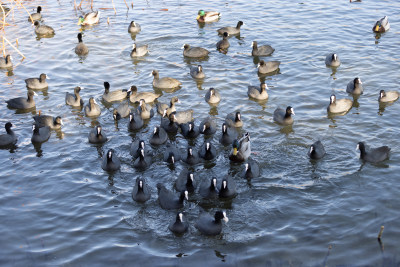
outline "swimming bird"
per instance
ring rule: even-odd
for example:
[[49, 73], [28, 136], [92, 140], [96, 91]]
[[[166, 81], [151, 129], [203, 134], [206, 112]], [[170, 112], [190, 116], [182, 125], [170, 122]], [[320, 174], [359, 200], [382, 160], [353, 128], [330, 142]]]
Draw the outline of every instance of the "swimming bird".
[[181, 131], [182, 135], [186, 138], [195, 138], [199, 135], [199, 131], [195, 126], [194, 122], [187, 122], [189, 123], [180, 124]]
[[279, 108], [277, 108], [274, 112], [273, 118], [276, 123], [283, 125], [289, 125], [293, 124], [294, 121], [292, 115], [295, 115], [294, 110], [291, 106], [287, 106], [286, 110]]
[[249, 162], [245, 164], [244, 178], [249, 179], [251, 179], [259, 176], [260, 174], [259, 166], [257, 162], [258, 161], [253, 160], [249, 160]]
[[225, 118], [225, 122], [228, 126], [233, 127], [237, 127], [235, 128], [241, 127], [243, 126], [243, 122], [241, 118], [241, 114], [238, 110], [237, 112], [233, 112], [228, 114], [227, 115]]
[[210, 182], [204, 180], [200, 187], [199, 192], [203, 199], [213, 199], [217, 198], [219, 193], [217, 187], [217, 181], [215, 177], [214, 177], [210, 179]]
[[349, 93], [356, 95], [359, 95], [363, 93], [363, 88], [362, 83], [360, 78], [354, 78], [354, 80], [351, 80], [347, 85], [347, 87], [346, 92]]
[[216, 45], [217, 50], [225, 52], [227, 52], [227, 50], [230, 46], [230, 44], [228, 40], [229, 33], [225, 32], [223, 34], [223, 39], [217, 42]]
[[38, 124], [40, 128], [41, 127], [47, 126], [51, 128], [50, 129], [54, 130], [59, 129], [64, 125], [61, 117], [59, 116], [55, 117], [47, 115], [41, 115], [39, 111], [39, 115], [34, 116], [33, 118], [36, 124]]
[[209, 11], [205, 12], [204, 10], [200, 10], [198, 11], [198, 15], [196, 18], [197, 21], [201, 23], [206, 23], [218, 21], [221, 15], [220, 12], [213, 11]]
[[207, 160], [211, 160], [215, 158], [216, 156], [216, 150], [214, 146], [209, 142], [205, 142], [201, 147], [199, 152], [199, 156], [204, 159]]
[[101, 163], [101, 168], [106, 171], [111, 172], [116, 171], [120, 169], [120, 161], [118, 157], [116, 155], [114, 150], [113, 149], [109, 149], [107, 153], [103, 156], [102, 165]]
[[204, 79], [205, 77], [205, 75], [203, 71], [203, 67], [200, 65], [196, 66], [191, 66], [190, 69], [190, 75], [195, 79]]
[[157, 70], [153, 70], [151, 74], [152, 75], [154, 76], [153, 81], [153, 83], [152, 83], [154, 87], [162, 89], [171, 89], [176, 88], [182, 85], [183, 84], [179, 81], [173, 78], [167, 77], [159, 78], [159, 73]]
[[269, 45], [265, 45], [258, 47], [257, 41], [253, 41], [251, 47], [252, 45], [252, 56], [268, 56], [272, 54], [275, 50], [274, 48], [273, 48]]
[[368, 151], [366, 151], [364, 142], [359, 142], [356, 148], [360, 150], [360, 158], [363, 160], [368, 162], [375, 163], [385, 160], [389, 157], [389, 153], [391, 149], [387, 146], [383, 146], [376, 148], [371, 149]]
[[6, 133], [0, 135], [0, 147], [5, 147], [13, 145], [17, 142], [17, 137], [14, 132], [11, 128], [14, 125], [10, 122], [5, 123], [5, 127]]
[[43, 74], [40, 74], [39, 78], [31, 78], [25, 79], [26, 86], [28, 89], [39, 90], [45, 89], [48, 88], [48, 84], [46, 80], [46, 79], [50, 79], [46, 74], [42, 73]]
[[331, 53], [326, 56], [325, 63], [327, 66], [334, 67], [339, 67], [341, 63], [341, 62], [337, 54], [335, 53]]
[[210, 104], [216, 104], [220, 102], [221, 101], [221, 97], [219, 91], [213, 88], [210, 88], [205, 95], [205, 101]]
[[103, 100], [110, 103], [110, 102], [119, 101], [120, 101], [127, 98], [128, 95], [127, 90], [120, 90], [110, 91], [110, 85], [108, 81], [104, 82], [104, 92], [102, 96]]
[[378, 21], [377, 21], [372, 29], [374, 32], [378, 33], [382, 33], [388, 31], [390, 28], [390, 24], [387, 16], [385, 16]]
[[102, 131], [102, 127], [100, 125], [96, 125], [89, 133], [88, 138], [89, 143], [96, 144], [100, 144], [105, 143], [108, 139], [107, 135]]
[[15, 109], [28, 109], [35, 108], [35, 102], [33, 98], [33, 96], [37, 96], [37, 95], [34, 91], [30, 90], [28, 90], [27, 94], [27, 98], [24, 97], [20, 97], [7, 100], [6, 101], [8, 108]]
[[199, 132], [202, 134], [207, 135], [211, 135], [215, 133], [217, 129], [216, 128], [217, 125], [215, 121], [210, 117], [206, 117], [206, 118], [202, 120], [199, 126]]
[[116, 106], [118, 107], [113, 110], [113, 116], [114, 120], [118, 120], [122, 118], [128, 117], [131, 112], [130, 106], [128, 101], [126, 101]]
[[308, 156], [312, 159], [313, 159], [317, 160], [323, 158], [325, 154], [326, 153], [323, 145], [321, 141], [319, 140], [315, 142], [310, 146], [309, 152], [308, 150]]
[[219, 197], [222, 198], [231, 198], [237, 195], [236, 186], [236, 184], [234, 180], [230, 177], [226, 177], [222, 179], [221, 186], [219, 190]]
[[150, 144], [153, 145], [159, 145], [163, 144], [167, 141], [168, 137], [166, 132], [163, 128], [156, 126], [154, 129], [153, 133], [149, 141]]
[[29, 21], [33, 22], [37, 20], [41, 20], [42, 16], [41, 13], [42, 9], [40, 5], [39, 7], [38, 5], [36, 13], [32, 13], [28, 19]]
[[32, 132], [31, 142], [34, 143], [41, 143], [45, 142], [49, 139], [51, 134], [50, 129], [51, 128], [47, 126], [41, 127], [40, 128], [38, 124], [33, 124], [32, 128], [33, 134]]
[[176, 234], [182, 234], [186, 232], [187, 232], [189, 226], [186, 220], [184, 219], [183, 214], [184, 213], [180, 212], [176, 215], [176, 219], [170, 223], [168, 227], [170, 231], [171, 231]]
[[399, 97], [399, 92], [395, 91], [388, 91], [380, 90], [378, 101], [381, 102], [391, 102], [396, 101]]
[[163, 159], [165, 162], [174, 164], [181, 159], [181, 153], [177, 147], [171, 144], [167, 144], [166, 150], [164, 152]]
[[82, 33], [78, 33], [77, 37], [78, 39], [78, 43], [75, 48], [75, 53], [80, 56], [83, 56], [88, 54], [89, 52], [89, 50], [87, 46], [83, 43], [82, 38]]
[[150, 199], [151, 195], [150, 191], [146, 182], [144, 178], [137, 177], [136, 180], [135, 184], [132, 191], [132, 198], [134, 201], [143, 203]]
[[222, 134], [220, 138], [219, 137], [219, 141], [223, 146], [231, 145], [233, 142], [237, 137], [237, 132], [232, 130], [225, 122], [222, 125]]
[[90, 12], [84, 15], [79, 17], [77, 25], [81, 25], [83, 26], [88, 25], [92, 25], [98, 23], [100, 18], [100, 11], [95, 11], [97, 12]]
[[169, 116], [172, 112], [176, 111], [175, 104], [180, 102], [178, 98], [178, 97], [175, 96], [171, 98], [170, 103], [169, 105], [164, 103], [159, 102], [156, 104], [157, 112], [162, 115], [163, 115], [165, 110], [167, 110], [167, 111], [166, 115]]
[[140, 32], [141, 30], [141, 26], [139, 24], [132, 20], [130, 23], [128, 28], [128, 32], [132, 34], [136, 34]]
[[101, 112], [100, 106], [97, 103], [93, 97], [92, 96], [89, 100], [89, 103], [85, 106], [84, 111], [86, 116], [89, 117], [95, 117], [100, 116]]
[[353, 103], [353, 101], [349, 99], [341, 99], [337, 100], [335, 95], [333, 93], [330, 98], [330, 103], [327, 108], [327, 111], [331, 113], [345, 113], [349, 111], [352, 107]]
[[137, 109], [137, 113], [141, 116], [142, 119], [149, 119], [153, 117], [154, 115], [154, 111], [150, 105], [146, 104], [145, 100], [143, 99], [142, 98], [139, 102], [139, 105]]
[[[179, 128], [178, 124], [175, 121], [175, 111], [168, 116], [168, 119], [161, 120], [161, 122], [160, 126], [168, 133], [176, 134], [178, 132]], [[164, 116], [166, 117], [167, 110], [165, 110], [165, 112]]]
[[144, 124], [143, 120], [139, 114], [130, 112], [129, 117], [128, 129], [134, 131], [141, 129], [144, 125]]
[[191, 109], [183, 111], [177, 111], [171, 112], [174, 114], [174, 118], [175, 122], [176, 122], [180, 125], [181, 124], [187, 123], [193, 121], [193, 112], [195, 112]]
[[197, 151], [190, 147], [188, 147], [187, 152], [182, 158], [182, 161], [190, 165], [194, 165], [198, 163], [199, 161], [199, 159]]
[[144, 56], [149, 53], [148, 46], [149, 45], [138, 46], [134, 43], [132, 47], [132, 52], [131, 50], [130, 56], [133, 58], [140, 57]]
[[130, 148], [130, 153], [134, 160], [135, 159], [140, 156], [140, 151], [141, 149], [145, 150], [145, 141], [143, 140], [135, 140], [137, 141], [133, 142]]
[[248, 91], [247, 93], [249, 97], [250, 98], [258, 100], [267, 100], [269, 96], [267, 92], [268, 87], [265, 83], [261, 83], [259, 88], [255, 86], [248, 86]]
[[227, 224], [228, 220], [228, 219], [225, 212], [220, 211], [216, 211], [214, 216], [211, 216], [207, 213], [201, 213], [198, 219], [195, 224], [195, 226], [199, 231], [201, 233], [205, 235], [211, 236], [220, 234], [222, 231], [222, 220], [226, 222]]
[[145, 154], [145, 153], [144, 149], [139, 149], [139, 155], [135, 160], [133, 165], [135, 169], [144, 170], [151, 166], [152, 161], [152, 157], [148, 154]]
[[190, 45], [188, 44], [184, 44], [182, 48], [184, 49], [183, 54], [183, 56], [193, 58], [200, 58], [207, 57], [210, 52], [207, 49], [199, 47], [190, 47]]
[[9, 54], [4, 57], [0, 57], [0, 68], [11, 68], [13, 67], [12, 58]]
[[186, 190], [187, 191], [190, 193], [192, 193], [195, 191], [196, 185], [193, 172], [186, 170], [188, 169], [183, 169], [183, 170], [179, 175], [176, 181], [175, 182], [175, 187], [177, 191], [181, 192]]
[[181, 192], [181, 193], [177, 198], [175, 195], [172, 191], [168, 190], [165, 186], [160, 183], [157, 184], [158, 194], [158, 200], [161, 207], [162, 208], [167, 210], [176, 209], [182, 209], [184, 206], [184, 199], [188, 200], [188, 193], [187, 191]]
[[279, 61], [270, 61], [266, 62], [263, 60], [261, 60], [258, 65], [257, 67], [258, 69], [258, 73], [261, 74], [266, 74], [274, 72], [278, 70], [281, 62]]
[[161, 94], [159, 94], [151, 92], [138, 92], [138, 88], [134, 85], [128, 89], [129, 99], [132, 103], [140, 102], [141, 99], [144, 99], [146, 103], [150, 103], [155, 101], [155, 100], [161, 96]]
[[230, 35], [236, 35], [240, 34], [240, 27], [245, 24], [241, 21], [238, 21], [237, 26], [235, 27], [230, 27], [232, 26], [226, 27], [224, 27], [217, 30], [218, 34], [222, 35], [225, 31], [226, 32]]
[[49, 26], [42, 24], [44, 25], [40, 25], [39, 21], [35, 21], [34, 23], [35, 29], [35, 33], [40, 36], [50, 36], [55, 34], [55, 32], [53, 28]]
[[81, 89], [83, 89], [83, 87], [80, 87], [78, 86], [74, 88], [74, 94], [68, 93], [67, 91], [65, 99], [66, 104], [75, 107], [79, 107], [84, 105], [83, 101], [81, 98], [79, 92], [80, 94]]
[[232, 144], [232, 151], [229, 157], [230, 160], [236, 162], [241, 162], [246, 161], [249, 157], [251, 153], [251, 146], [249, 133], [245, 133], [240, 139], [235, 139]]

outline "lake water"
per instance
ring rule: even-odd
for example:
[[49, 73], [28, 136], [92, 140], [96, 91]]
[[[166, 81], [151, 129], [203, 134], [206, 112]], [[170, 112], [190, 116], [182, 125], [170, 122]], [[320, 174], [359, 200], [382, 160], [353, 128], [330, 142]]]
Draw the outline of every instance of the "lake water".
[[[224, 2], [170, 1], [136, 1], [128, 11], [123, 1], [115, 1], [117, 14], [111, 9], [102, 9], [100, 24], [83, 30], [83, 40], [91, 50], [84, 60], [73, 53], [80, 27], [76, 23], [82, 12], [74, 10], [73, 0], [24, 2], [31, 13], [41, 4], [44, 23], [55, 28], [56, 36], [38, 40], [24, 10], [18, 9], [6, 30], [6, 37], [13, 42], [18, 37], [19, 48], [26, 58], [22, 63], [20, 56], [7, 45], [16, 65], [12, 73], [1, 71], [0, 120], [2, 135], [6, 121], [11, 121], [18, 136], [17, 149], [0, 150], [0, 197], [1, 239], [0, 264], [8, 266], [80, 265], [175, 266], [216, 266], [359, 265], [388, 266], [399, 265], [400, 215], [399, 102], [380, 110], [377, 99], [380, 90], [399, 90], [399, 55], [400, 3], [396, 1], [365, 1], [358, 3], [343, 1], [232, 1]], [[152, 130], [161, 121], [158, 114], [138, 133], [127, 131], [127, 118], [114, 124], [111, 107], [101, 103], [104, 81], [109, 81], [113, 90], [137, 85], [140, 91], [153, 91], [150, 71], [158, 69], [161, 77], [170, 76], [182, 81], [182, 89], [172, 93], [164, 92], [158, 101], [165, 102], [177, 95], [182, 103], [177, 105], [177, 110], [193, 109], [196, 125], [209, 114], [218, 121], [218, 131], [211, 140], [218, 150], [216, 160], [194, 166], [196, 181], [229, 175], [237, 182], [238, 195], [233, 200], [204, 204], [197, 194], [191, 195], [183, 210], [190, 224], [189, 232], [178, 238], [167, 229], [169, 224], [177, 213], [161, 209], [157, 201], [156, 184], [160, 182], [171, 188], [177, 176], [186, 167], [181, 161], [173, 168], [162, 160], [163, 146], [154, 149], [153, 165], [144, 172], [135, 171], [129, 149], [132, 141], [141, 138], [148, 140]], [[228, 157], [231, 148], [224, 148], [217, 143], [225, 114], [240, 109], [244, 123], [243, 131], [248, 131], [252, 138], [252, 158], [261, 166], [261, 176], [248, 181], [241, 177], [245, 164], [230, 164]], [[38, 77], [41, 72], [50, 76], [48, 91], [37, 92], [35, 112], [18, 114], [6, 107], [4, 100], [26, 95], [25, 78]], [[30, 144], [32, 116], [40, 110], [44, 114], [62, 116], [64, 124], [61, 132], [53, 131], [50, 139], [39, 148]], [[334, 92], [338, 98], [352, 98], [346, 91], [346, 84], [356, 77], [361, 77], [365, 90], [345, 116], [328, 117], [326, 111], [330, 95]], [[211, 214], [219, 209], [226, 211], [229, 221], [217, 237], [204, 237], [193, 225], [203, 209]], [[260, 45], [269, 44], [277, 50], [264, 60], [282, 61], [278, 74], [259, 78], [256, 68], [258, 61], [251, 56], [251, 43], [255, 39]], [[81, 95], [85, 102], [92, 96], [101, 104], [102, 115], [93, 120], [84, 116], [83, 112], [65, 105], [65, 93], [83, 85]], [[181, 47], [186, 43], [211, 50], [208, 60], [200, 61], [207, 77], [199, 84], [189, 76], [189, 67], [200, 62], [183, 58]], [[378, 164], [363, 164], [355, 147], [360, 140], [373, 147], [387, 145], [392, 148], [390, 159]], [[239, 38], [231, 37], [227, 55], [216, 52], [217, 28], [235, 25], [240, 20], [245, 21]], [[145, 177], [153, 194], [146, 204], [135, 203], [130, 196], [136, 177]], [[296, 113], [293, 127], [281, 127], [272, 121], [274, 109], [292, 105]], [[101, 157], [110, 148], [115, 149], [122, 163], [121, 170], [111, 175], [101, 169]], [[260, 79], [268, 84], [269, 101], [259, 104], [247, 98], [247, 85], [260, 85]], [[218, 22], [199, 27], [195, 19], [199, 8], [221, 11], [222, 17]], [[87, 137], [90, 130], [100, 123], [110, 140], [102, 146], [89, 145]], [[326, 156], [318, 162], [311, 162], [307, 156], [309, 145], [319, 139], [325, 144]], [[373, 23], [385, 15], [389, 17], [391, 29], [377, 40], [372, 32]], [[129, 57], [133, 40], [139, 45], [149, 44], [150, 54], [139, 61]], [[203, 99], [209, 87], [218, 89], [223, 99], [217, 107], [210, 107]], [[325, 66], [325, 56], [333, 51], [338, 54], [343, 64], [335, 71]], [[132, 18], [141, 25], [143, 31], [134, 38], [126, 31]], [[184, 151], [189, 143], [180, 133], [170, 140]], [[93, 8], [112, 8], [111, 1], [99, 1]], [[205, 140], [200, 135], [192, 144], [199, 148]], [[381, 225], [385, 226], [380, 247], [377, 238]], [[82, 9], [87, 13], [90, 9], [86, 0]]]

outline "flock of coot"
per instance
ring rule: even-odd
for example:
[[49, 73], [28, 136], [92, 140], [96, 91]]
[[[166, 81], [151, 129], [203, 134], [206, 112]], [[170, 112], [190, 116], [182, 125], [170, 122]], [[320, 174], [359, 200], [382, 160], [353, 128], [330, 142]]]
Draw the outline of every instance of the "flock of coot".
[[[179, 133], [186, 139], [193, 139], [200, 135], [211, 136], [217, 132], [217, 123], [213, 118], [208, 116], [196, 127], [193, 121], [193, 110], [178, 111], [175, 105], [180, 103], [178, 97], [172, 97], [169, 103], [161, 103], [156, 101], [161, 94], [150, 92], [139, 92], [136, 86], [132, 86], [127, 90], [110, 90], [109, 82], [104, 82], [104, 93], [101, 98], [108, 103], [120, 103], [113, 111], [114, 120], [128, 118], [127, 126], [130, 131], [137, 131], [146, 126], [146, 121], [154, 117], [155, 111], [148, 103], [156, 102], [156, 111], [161, 117], [159, 126], [155, 127], [149, 140], [139, 139], [132, 143], [130, 153], [134, 160], [133, 167], [139, 170], [145, 170], [151, 166], [154, 156], [146, 144], [156, 147], [167, 143], [168, 135], [175, 135]], [[214, 200], [232, 198], [237, 194], [235, 181], [229, 176], [223, 177], [219, 187], [217, 183], [217, 179], [213, 177], [199, 184], [195, 180], [190, 167], [200, 162], [215, 160], [217, 153], [214, 143], [207, 141], [198, 150], [189, 146], [183, 154], [175, 145], [168, 143], [162, 159], [171, 164], [181, 161], [190, 168], [183, 170], [175, 182], [174, 188], [177, 193], [168, 189], [161, 183], [157, 184], [159, 206], [167, 210], [179, 210], [169, 226], [170, 231], [181, 234], [188, 230], [188, 223], [184, 217], [182, 210], [189, 195], [198, 193], [201, 198]], [[250, 133], [240, 135], [238, 130], [244, 126], [240, 111], [234, 111], [226, 115], [225, 121], [221, 126], [219, 141], [220, 145], [233, 147], [228, 159], [234, 162], [246, 162], [244, 176], [248, 179], [259, 176], [260, 170], [256, 161], [248, 160], [251, 154]], [[26, 111], [33, 110], [36, 106], [34, 99], [35, 90], [41, 90], [48, 87], [47, 74], [42, 74], [37, 78], [25, 79], [28, 90], [27, 96], [6, 100], [8, 108]], [[44, 115], [39, 113], [34, 118], [31, 143], [42, 143], [48, 141], [52, 130], [60, 129], [63, 123], [61, 118]], [[218, 235], [222, 229], [222, 220], [227, 221], [226, 213], [218, 210], [215, 214], [201, 213], [194, 226], [204, 235]], [[65, 104], [75, 107], [83, 107], [85, 116], [98, 117], [103, 110], [92, 96], [85, 106], [79, 94], [82, 88], [77, 86], [72, 93], [66, 93]], [[368, 162], [376, 163], [388, 159], [390, 147], [384, 146], [367, 151], [363, 142], [359, 142], [357, 147], [360, 151], [360, 158]], [[217, 31], [223, 37], [216, 45], [217, 50], [225, 54], [229, 46], [229, 36], [240, 34], [240, 27], [245, 24], [240, 20], [235, 27], [223, 27]], [[353, 101], [349, 99], [338, 99], [332, 94], [327, 110], [328, 114], [345, 115], [352, 107]], [[132, 190], [132, 199], [137, 202], [145, 202], [151, 198], [151, 191], [144, 178], [138, 177]], [[153, 76], [153, 87], [168, 91], [181, 86], [181, 82], [171, 77], [160, 77], [158, 70], [153, 70], [150, 75]], [[101, 168], [108, 172], [120, 170], [121, 163], [115, 150], [109, 149], [101, 161]], [[290, 105], [284, 109], [278, 107], [273, 114], [273, 121], [284, 126], [293, 124], [294, 109]], [[28, 18], [34, 22], [36, 34], [47, 37], [54, 35], [54, 30], [49, 26], [41, 24], [41, 6]], [[18, 140], [12, 129], [12, 123], [8, 122], [4, 125], [7, 133], [0, 135], [0, 148], [7, 148], [16, 144]], [[101, 144], [107, 142], [108, 138], [101, 126], [97, 124], [88, 134], [88, 143]], [[190, 58], [205, 58], [209, 56], [209, 51], [200, 47], [192, 47], [188, 44], [183, 44], [183, 56]], [[264, 82], [258, 87], [248, 86], [248, 97], [257, 100], [268, 100], [267, 86]], [[268, 61], [260, 60], [257, 71], [261, 74], [275, 73], [279, 70], [280, 61]], [[325, 156], [325, 149], [320, 140], [311, 145], [307, 155], [315, 161]], [[197, 18], [198, 23], [218, 22], [221, 13], [199, 10]], [[262, 57], [271, 55], [275, 49], [268, 45], [259, 46], [255, 40], [252, 44], [252, 56]], [[99, 22], [100, 11], [89, 13], [79, 18], [78, 25], [91, 25]], [[349, 82], [346, 90], [349, 94], [360, 95], [363, 91], [361, 79], [357, 78]], [[205, 93], [205, 101], [213, 106], [222, 100], [218, 90], [211, 88]], [[381, 89], [378, 102], [392, 102], [398, 99], [399, 93], [395, 91], [386, 92]], [[75, 53], [80, 56], [86, 56], [90, 50], [82, 41], [82, 34], [79, 32]], [[386, 16], [374, 24], [373, 32], [385, 32], [391, 27]], [[138, 47], [134, 44], [130, 56], [134, 58], [144, 56], [149, 52], [148, 45]], [[339, 67], [341, 63], [337, 54], [333, 53], [326, 56], [325, 65], [334, 68]], [[201, 79], [205, 77], [202, 66], [198, 65], [190, 68], [190, 75], [195, 79]], [[12, 58], [8, 55], [0, 60], [0, 68], [12, 68]], [[127, 31], [135, 35], [141, 31], [140, 25], [132, 20]], [[132, 104], [138, 104], [137, 108], [133, 108]]]

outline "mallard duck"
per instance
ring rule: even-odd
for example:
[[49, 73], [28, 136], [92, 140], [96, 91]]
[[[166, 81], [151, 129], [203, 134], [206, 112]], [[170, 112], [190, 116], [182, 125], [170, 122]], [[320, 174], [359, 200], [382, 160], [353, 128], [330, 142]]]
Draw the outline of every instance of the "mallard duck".
[[218, 21], [221, 15], [219, 12], [213, 11], [209, 11], [205, 12], [204, 10], [200, 10], [198, 11], [198, 15], [196, 18], [197, 21], [201, 23], [205, 23]]
[[12, 61], [12, 57], [10, 55], [6, 55], [3, 59], [3, 57], [0, 57], [0, 68], [11, 68], [13, 65]]
[[360, 158], [365, 161], [375, 163], [382, 161], [388, 158], [389, 157], [389, 153], [391, 149], [387, 146], [383, 146], [376, 148], [371, 149], [367, 152], [365, 148], [364, 142], [359, 142], [356, 149], [360, 149]]
[[390, 28], [390, 24], [387, 16], [382, 17], [380, 20], [376, 22], [373, 28], [373, 31], [377, 33], [382, 33], [388, 31]]
[[90, 25], [98, 23], [100, 18], [100, 11], [95, 11], [97, 12], [90, 12], [84, 15], [79, 17], [77, 25]]
[[395, 91], [389, 91], [385, 92], [384, 90], [381, 90], [378, 98], [379, 102], [391, 102], [396, 101], [399, 97], [399, 92]]
[[237, 139], [234, 140], [232, 146], [232, 152], [229, 157], [230, 160], [236, 162], [241, 162], [246, 161], [249, 157], [251, 153], [251, 149], [250, 138], [249, 134], [247, 131], [239, 140]]
[[292, 114], [295, 115], [294, 110], [291, 106], [287, 106], [286, 110], [279, 108], [277, 108], [274, 112], [273, 118], [276, 123], [283, 125], [288, 125], [293, 124], [294, 121], [292, 116], [291, 116]]
[[349, 111], [352, 107], [353, 103], [353, 101], [349, 99], [343, 99], [337, 100], [335, 95], [333, 93], [330, 98], [330, 103], [327, 108], [327, 111], [331, 113], [345, 113]]

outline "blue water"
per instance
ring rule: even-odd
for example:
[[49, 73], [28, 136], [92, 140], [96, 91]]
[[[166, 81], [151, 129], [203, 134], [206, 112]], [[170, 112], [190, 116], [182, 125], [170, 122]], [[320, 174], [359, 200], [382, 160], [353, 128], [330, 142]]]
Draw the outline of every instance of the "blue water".
[[[398, 54], [400, 6], [399, 1], [365, 1], [358, 3], [343, 1], [239, 1], [226, 2], [136, 1], [128, 11], [123, 1], [115, 1], [116, 15], [109, 0], [95, 3], [94, 9], [103, 8], [100, 23], [83, 30], [83, 40], [91, 50], [85, 59], [77, 57], [74, 51], [80, 27], [76, 25], [79, 15], [90, 10], [88, 2], [82, 3], [82, 10], [75, 11], [72, 1], [37, 1], [23, 3], [31, 13], [42, 4], [44, 23], [56, 29], [54, 38], [37, 39], [23, 9], [17, 9], [5, 30], [7, 39], [13, 42], [18, 38], [19, 49], [26, 57], [25, 61], [7, 44], [6, 49], [14, 58], [14, 71], [1, 70], [0, 84], [0, 126], [11, 120], [18, 138], [17, 148], [0, 151], [0, 191], [1, 244], [0, 264], [5, 266], [82, 265], [143, 265], [147, 266], [196, 265], [280, 266], [399, 265], [400, 216], [399, 212], [400, 186], [398, 101], [380, 110], [377, 99], [380, 90], [399, 90], [399, 58]], [[114, 124], [111, 107], [101, 103], [104, 81], [110, 81], [112, 91], [137, 85], [140, 91], [153, 91], [150, 71], [158, 69], [161, 77], [170, 76], [182, 81], [182, 89], [172, 93], [164, 92], [158, 101], [167, 103], [172, 96], [178, 96], [182, 103], [177, 105], [177, 110], [193, 109], [196, 125], [209, 114], [218, 121], [218, 132], [211, 140], [219, 153], [214, 161], [195, 165], [195, 180], [200, 181], [231, 175], [237, 184], [238, 195], [232, 200], [205, 204], [197, 194], [191, 195], [183, 210], [190, 224], [189, 232], [179, 238], [167, 229], [177, 213], [161, 209], [157, 201], [156, 183], [161, 182], [170, 188], [185, 166], [181, 161], [173, 168], [161, 159], [166, 146], [153, 149], [154, 155], [152, 167], [143, 172], [135, 171], [129, 149], [132, 141], [142, 137], [147, 141], [161, 117], [157, 114], [138, 134], [127, 131], [127, 118]], [[261, 166], [261, 176], [248, 181], [242, 178], [243, 164], [231, 164], [228, 159], [230, 149], [219, 146], [220, 128], [227, 113], [240, 109], [244, 122], [243, 131], [248, 131], [252, 138], [252, 158]], [[41, 72], [50, 75], [48, 91], [37, 91], [35, 112], [18, 114], [8, 108], [3, 100], [26, 95], [25, 78], [38, 77]], [[53, 131], [50, 140], [36, 149], [30, 142], [32, 117], [39, 113], [63, 117], [63, 131]], [[326, 111], [330, 95], [334, 92], [338, 98], [352, 98], [346, 91], [346, 84], [356, 77], [361, 77], [365, 90], [345, 116], [328, 117]], [[251, 56], [251, 44], [253, 40], [275, 47], [275, 52], [264, 60], [281, 60], [280, 72], [274, 76], [258, 77], [256, 68], [258, 61]], [[212, 213], [220, 209], [226, 211], [230, 222], [223, 226], [222, 234], [215, 237], [204, 237], [193, 225], [202, 210]], [[85, 102], [92, 96], [99, 102], [103, 113], [96, 119], [86, 118], [83, 112], [65, 105], [65, 93], [83, 85], [81, 95]], [[183, 58], [181, 47], [186, 43], [211, 50], [208, 60], [200, 61], [206, 74], [204, 82], [193, 81], [188, 68], [200, 62]], [[391, 147], [390, 159], [378, 164], [363, 164], [355, 147], [360, 140], [372, 147], [387, 145]], [[244, 21], [240, 38], [230, 37], [230, 47], [226, 55], [216, 51], [217, 29], [226, 26], [235, 26], [238, 20]], [[146, 178], [153, 195], [146, 204], [138, 204], [130, 197], [136, 177]], [[293, 127], [281, 127], [272, 121], [274, 109], [292, 105], [296, 113]], [[111, 175], [101, 169], [101, 157], [110, 148], [115, 149], [122, 163], [121, 170]], [[247, 85], [257, 85], [264, 80], [268, 85], [269, 100], [261, 104], [247, 98]], [[223, 15], [218, 22], [199, 27], [194, 18], [200, 8], [220, 11]], [[89, 145], [87, 137], [90, 129], [100, 123], [110, 139], [104, 146]], [[325, 144], [326, 156], [318, 162], [311, 162], [307, 156], [309, 145], [319, 139]], [[371, 26], [386, 14], [389, 18], [391, 29], [376, 39]], [[149, 44], [150, 54], [139, 60], [132, 60], [129, 55], [134, 40], [138, 45]], [[209, 106], [203, 99], [209, 87], [219, 89], [222, 99], [217, 107]], [[339, 55], [342, 65], [335, 71], [325, 66], [325, 56], [333, 51]], [[126, 29], [132, 19], [142, 25], [142, 33], [131, 37]], [[171, 139], [183, 152], [189, 144], [180, 133]], [[194, 143], [197, 149], [204, 143], [204, 137], [200, 135]], [[385, 226], [380, 247], [377, 238], [381, 225]]]

